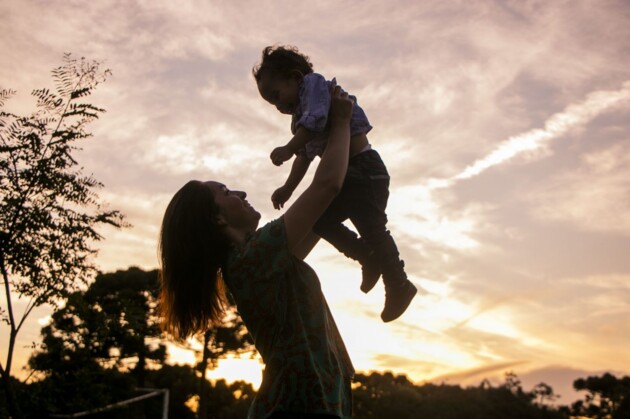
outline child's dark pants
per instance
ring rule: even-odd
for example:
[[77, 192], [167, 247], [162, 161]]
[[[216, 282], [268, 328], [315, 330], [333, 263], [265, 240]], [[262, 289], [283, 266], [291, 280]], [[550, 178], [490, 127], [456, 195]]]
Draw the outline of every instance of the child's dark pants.
[[[362, 265], [372, 258], [379, 259], [384, 283], [387, 287], [399, 285], [407, 277], [403, 269], [404, 265], [399, 256], [399, 252], [390, 232], [386, 229], [387, 217], [385, 212], [389, 193], [390, 177], [380, 155], [374, 150], [367, 150], [350, 158], [348, 169], [342, 189], [315, 225], [314, 232], [329, 242], [348, 257], [359, 261]], [[349, 218], [362, 238], [341, 223]]]

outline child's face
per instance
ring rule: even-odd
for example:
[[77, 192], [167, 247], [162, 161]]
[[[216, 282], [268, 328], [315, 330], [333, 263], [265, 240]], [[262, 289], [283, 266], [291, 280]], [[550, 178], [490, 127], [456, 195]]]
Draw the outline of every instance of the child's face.
[[279, 76], [272, 76], [267, 74], [263, 76], [257, 85], [262, 98], [277, 108], [280, 113], [287, 114], [293, 114], [299, 103], [299, 87], [300, 77], [297, 75], [291, 75], [287, 77]]

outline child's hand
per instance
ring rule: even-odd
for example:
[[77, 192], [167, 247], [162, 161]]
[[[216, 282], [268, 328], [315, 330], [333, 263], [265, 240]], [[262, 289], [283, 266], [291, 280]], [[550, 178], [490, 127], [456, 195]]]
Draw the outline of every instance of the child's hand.
[[274, 208], [278, 210], [281, 209], [291, 196], [293, 191], [289, 187], [283, 186], [275, 190], [271, 198]]
[[284, 162], [289, 160], [293, 157], [293, 153], [286, 146], [282, 146], [274, 149], [271, 154], [270, 157], [274, 165], [279, 166]]

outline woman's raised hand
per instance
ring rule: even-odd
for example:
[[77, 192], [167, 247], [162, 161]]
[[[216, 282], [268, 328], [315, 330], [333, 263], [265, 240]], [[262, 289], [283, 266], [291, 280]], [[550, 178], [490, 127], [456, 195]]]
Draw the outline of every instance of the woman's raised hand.
[[337, 84], [334, 78], [331, 83], [331, 102], [329, 119], [336, 120], [349, 121], [351, 117], [354, 104], [353, 100], [350, 99], [347, 92], [346, 92]]

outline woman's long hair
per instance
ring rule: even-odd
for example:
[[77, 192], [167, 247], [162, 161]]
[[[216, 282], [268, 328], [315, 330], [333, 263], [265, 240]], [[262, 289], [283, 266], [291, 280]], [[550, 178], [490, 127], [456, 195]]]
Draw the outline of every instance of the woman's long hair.
[[194, 180], [184, 185], [174, 196], [166, 209], [161, 228], [158, 251], [161, 266], [160, 273], [160, 310], [164, 329], [177, 338], [183, 339], [193, 334], [206, 331], [210, 327], [219, 323], [224, 312], [225, 296], [225, 287], [222, 277], [222, 271], [228, 255], [230, 244], [226, 236], [217, 224], [218, 208], [215, 203], [213, 193], [204, 183]]

